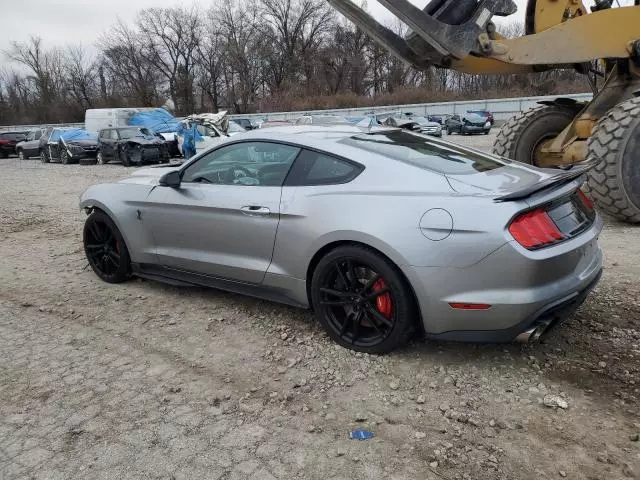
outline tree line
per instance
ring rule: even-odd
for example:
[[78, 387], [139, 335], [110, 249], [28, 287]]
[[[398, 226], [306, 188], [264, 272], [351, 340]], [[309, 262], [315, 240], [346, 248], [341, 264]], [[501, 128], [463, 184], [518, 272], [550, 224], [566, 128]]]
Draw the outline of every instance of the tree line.
[[[78, 45], [63, 47], [46, 45], [36, 36], [25, 42], [15, 42], [3, 53], [7, 61], [0, 71], [0, 124], [43, 123], [82, 121], [87, 108], [167, 105], [178, 115], [227, 109], [239, 113], [427, 102], [444, 100], [561, 93], [588, 90], [587, 84], [572, 70], [551, 71], [533, 75], [478, 76], [432, 68], [424, 71], [412, 69], [372, 41], [364, 32], [337, 14], [322, 0], [259, 0], [252, 2], [233, 0], [213, 4], [206, 12], [194, 7], [151, 8], [140, 10], [132, 24], [119, 21], [97, 39], [95, 51]], [[514, 24], [507, 27], [507, 35], [521, 35], [522, 26]], [[393, 28], [403, 35], [405, 28], [399, 23]]]

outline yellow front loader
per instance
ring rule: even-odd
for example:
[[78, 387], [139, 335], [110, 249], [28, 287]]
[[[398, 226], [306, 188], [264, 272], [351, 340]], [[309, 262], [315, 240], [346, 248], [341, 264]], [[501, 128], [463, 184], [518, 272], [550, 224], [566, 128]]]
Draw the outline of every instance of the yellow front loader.
[[585, 75], [600, 74], [605, 80], [599, 89], [593, 80], [594, 97], [589, 103], [560, 98], [515, 116], [503, 125], [494, 143], [494, 154], [543, 167], [567, 168], [576, 163], [592, 161], [596, 164], [589, 172], [590, 195], [604, 212], [624, 221], [640, 224], [640, 0], [635, 0], [635, 6], [613, 7], [613, 0], [599, 0], [589, 9], [579, 0], [529, 0], [526, 12], [526, 35], [516, 38], [504, 38], [492, 20], [494, 16], [509, 16], [517, 11], [513, 0], [431, 0], [423, 10], [405, 0], [377, 0], [412, 30], [404, 39], [383, 26], [350, 0], [327, 0], [330, 4], [391, 52], [421, 70], [432, 66], [477, 74], [523, 73], [572, 68]]

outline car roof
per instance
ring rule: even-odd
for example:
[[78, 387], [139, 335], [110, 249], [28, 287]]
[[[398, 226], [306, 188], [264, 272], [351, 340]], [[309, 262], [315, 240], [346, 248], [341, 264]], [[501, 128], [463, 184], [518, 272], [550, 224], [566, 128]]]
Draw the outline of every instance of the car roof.
[[[260, 129], [241, 133], [233, 137], [234, 141], [248, 140], [263, 141], [274, 141], [293, 144], [348, 158], [359, 157], [363, 156], [363, 150], [340, 142], [344, 139], [359, 135], [373, 134], [400, 130], [399, 128], [380, 126], [374, 126], [369, 129], [362, 127], [347, 125], [287, 125]], [[365, 154], [371, 157], [371, 152]]]

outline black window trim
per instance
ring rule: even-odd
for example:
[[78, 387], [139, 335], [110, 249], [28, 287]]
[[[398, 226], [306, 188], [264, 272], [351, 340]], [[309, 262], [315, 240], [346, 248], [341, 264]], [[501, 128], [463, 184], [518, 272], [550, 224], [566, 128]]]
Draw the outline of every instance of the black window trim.
[[[312, 186], [342, 185], [349, 183], [359, 176], [364, 171], [366, 167], [359, 163], [349, 159], [319, 149], [307, 147], [301, 147], [301, 149], [288, 172], [284, 180], [283, 186], [297, 187]], [[298, 183], [291, 183], [290, 176], [300, 156], [305, 150], [307, 151], [316, 153], [336, 160], [345, 163], [354, 167], [353, 173], [342, 180], [325, 181], [311, 182], [307, 181]]]
[[[366, 168], [363, 164], [347, 158], [316, 148], [303, 145], [293, 142], [272, 139], [250, 138], [225, 142], [206, 152], [207, 154], [216, 152], [222, 148], [234, 145], [246, 143], [256, 143], [256, 142], [277, 144], [299, 148], [300, 150], [294, 159], [280, 187], [291, 186], [287, 184], [290, 174], [295, 164], [303, 150], [306, 150], [325, 155], [350, 164], [357, 168], [357, 174], [347, 181], [314, 184], [296, 185], [294, 186], [310, 186], [337, 185], [349, 183], [359, 176]], [[181, 180], [188, 167], [204, 158], [204, 153], [203, 156], [192, 159], [181, 166], [179, 173]]]

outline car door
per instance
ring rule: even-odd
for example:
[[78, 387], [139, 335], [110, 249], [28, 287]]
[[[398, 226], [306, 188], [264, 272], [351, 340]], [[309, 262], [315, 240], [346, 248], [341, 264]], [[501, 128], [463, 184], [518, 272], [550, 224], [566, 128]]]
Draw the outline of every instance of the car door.
[[39, 145], [40, 139], [43, 133], [43, 130], [35, 130], [29, 135], [31, 135], [27, 141], [24, 146], [24, 152], [29, 156], [35, 156], [39, 155]]
[[207, 126], [201, 125], [197, 126], [198, 131], [203, 138], [196, 140], [196, 153], [199, 153], [208, 149], [214, 146], [223, 142], [227, 137], [224, 137], [217, 129]]
[[461, 120], [459, 115], [453, 115], [447, 122], [447, 129], [450, 131], [460, 131], [461, 127]]
[[280, 215], [280, 201], [283, 182], [300, 149], [294, 146], [265, 142], [241, 142], [219, 147], [181, 169], [181, 183], [179, 188], [161, 187], [154, 189], [150, 195], [152, 210], [142, 218], [151, 229], [156, 243], [156, 255], [163, 266], [213, 277], [254, 284], [261, 283], [270, 264]]

